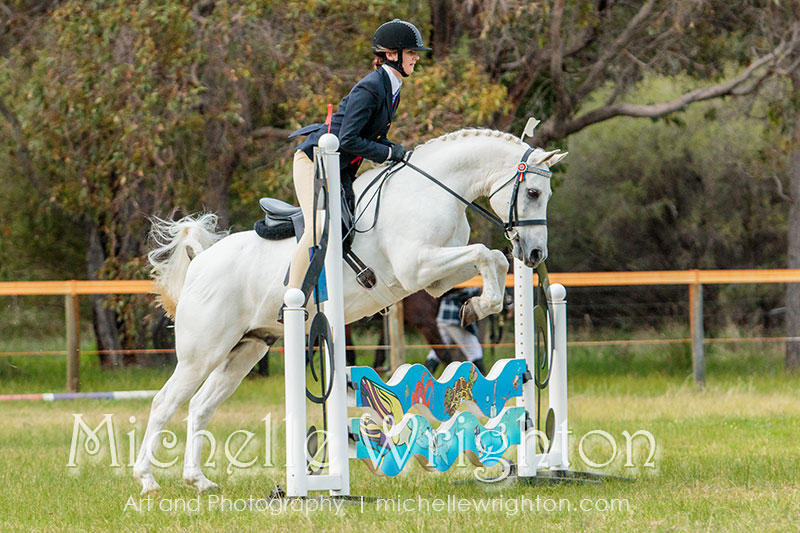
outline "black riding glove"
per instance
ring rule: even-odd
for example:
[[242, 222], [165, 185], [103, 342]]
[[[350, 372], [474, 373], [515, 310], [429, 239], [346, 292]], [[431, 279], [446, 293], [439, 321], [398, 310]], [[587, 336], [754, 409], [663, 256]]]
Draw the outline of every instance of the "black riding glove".
[[403, 160], [407, 152], [405, 148], [400, 144], [392, 144], [390, 148], [391, 152], [389, 158], [390, 160], [398, 162]]

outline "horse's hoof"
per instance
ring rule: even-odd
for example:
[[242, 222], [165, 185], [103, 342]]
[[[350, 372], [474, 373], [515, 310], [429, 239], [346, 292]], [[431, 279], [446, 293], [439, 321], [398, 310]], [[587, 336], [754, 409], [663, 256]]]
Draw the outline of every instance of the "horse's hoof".
[[204, 476], [198, 478], [191, 478], [189, 479], [185, 478], [184, 480], [186, 484], [193, 487], [200, 493], [216, 493], [220, 490], [218, 485]]
[[146, 495], [156, 493], [160, 491], [161, 487], [155, 480], [152, 474], [147, 472], [138, 472], [134, 471], [134, 478], [142, 484], [142, 489], [141, 494]]
[[142, 487], [141, 495], [155, 495], [159, 493], [161, 489], [160, 485], [153, 479], [149, 481], [141, 480], [142, 484], [143, 488]]
[[205, 484], [199, 485], [195, 485], [196, 490], [200, 494], [216, 494], [222, 491], [217, 484], [213, 482], [209, 481]]
[[154, 487], [144, 487], [140, 493], [141, 496], [156, 496], [160, 495], [161, 487], [157, 485]]
[[478, 315], [475, 311], [473, 306], [472, 299], [466, 301], [462, 306], [460, 310], [461, 326], [466, 327], [479, 319]]
[[203, 490], [198, 489], [198, 493], [199, 492], [203, 494], [216, 494], [221, 492], [221, 490], [217, 483], [211, 482], [210, 483], [206, 488], [202, 489]]

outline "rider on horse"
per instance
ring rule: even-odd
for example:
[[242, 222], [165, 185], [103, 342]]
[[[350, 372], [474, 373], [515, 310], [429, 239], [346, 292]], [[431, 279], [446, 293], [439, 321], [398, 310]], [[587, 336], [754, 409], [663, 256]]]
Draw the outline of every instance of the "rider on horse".
[[387, 140], [387, 134], [397, 109], [402, 78], [412, 74], [419, 56], [417, 51], [432, 50], [424, 46], [420, 32], [412, 23], [395, 19], [380, 26], [374, 34], [372, 50], [376, 57], [375, 70], [360, 80], [340, 103], [337, 111], [332, 117], [330, 124], [314, 124], [295, 131], [290, 137], [308, 135], [295, 152], [293, 166], [293, 178], [297, 197], [305, 219], [309, 223], [295, 250], [290, 268], [289, 287], [300, 288], [309, 263], [309, 249], [313, 244], [312, 239], [313, 231], [308, 230], [312, 216], [314, 193], [313, 179], [314, 175], [313, 150], [322, 135], [329, 130], [340, 139], [340, 163], [342, 190], [350, 214], [343, 212], [343, 218], [353, 215], [355, 201], [352, 183], [363, 158], [379, 163], [402, 160], [406, 153], [405, 147]]

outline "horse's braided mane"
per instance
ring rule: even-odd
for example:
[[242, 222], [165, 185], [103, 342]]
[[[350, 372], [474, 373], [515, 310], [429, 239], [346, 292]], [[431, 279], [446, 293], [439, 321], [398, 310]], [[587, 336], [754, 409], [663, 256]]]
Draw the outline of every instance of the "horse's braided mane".
[[517, 137], [509, 133], [486, 128], [466, 128], [453, 132], [451, 132], [430, 140], [419, 146], [424, 146], [444, 141], [456, 140], [470, 136], [477, 136], [501, 138], [505, 140], [513, 142], [522, 146], [527, 144], [522, 141]]

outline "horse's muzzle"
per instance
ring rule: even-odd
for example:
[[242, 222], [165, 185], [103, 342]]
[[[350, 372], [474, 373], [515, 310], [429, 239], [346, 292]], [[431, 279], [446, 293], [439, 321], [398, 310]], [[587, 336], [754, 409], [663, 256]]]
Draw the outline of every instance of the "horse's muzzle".
[[547, 258], [547, 251], [540, 248], [533, 248], [525, 258], [524, 262], [528, 267], [535, 268], [543, 261]]

